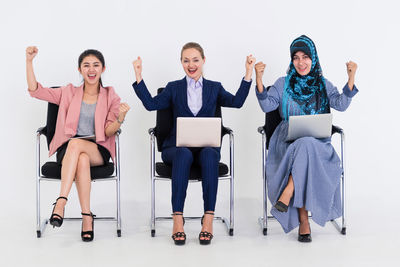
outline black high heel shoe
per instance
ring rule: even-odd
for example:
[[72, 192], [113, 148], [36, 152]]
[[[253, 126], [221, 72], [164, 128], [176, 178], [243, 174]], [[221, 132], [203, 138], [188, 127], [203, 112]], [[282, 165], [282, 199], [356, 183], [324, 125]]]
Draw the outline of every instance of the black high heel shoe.
[[311, 229], [309, 226], [310, 232], [309, 234], [300, 234], [300, 226], [299, 228], [298, 237], [298, 241], [303, 243], [307, 243], [312, 242], [311, 233]]
[[65, 210], [65, 208], [64, 206], [63, 212], [63, 216], [62, 216], [58, 214], [54, 213], [55, 207], [59, 199], [65, 199], [67, 201], [69, 200], [65, 197], [61, 196], [57, 198], [55, 203], [53, 203], [53, 207], [54, 205], [52, 212], [49, 222], [53, 227], [59, 227], [61, 226], [63, 222], [63, 218]]
[[92, 217], [92, 230], [90, 231], [83, 231], [83, 224], [82, 227], [81, 235], [82, 241], [87, 242], [89, 242], [93, 240], [94, 238], [94, 219], [96, 216], [91, 212], [90, 214], [86, 213], [82, 213], [80, 214], [84, 216], [88, 216]]
[[288, 207], [292, 198], [294, 195], [294, 186], [292, 192], [290, 192], [290, 196], [288, 204], [286, 204], [281, 201], [280, 200], [282, 196], [287, 190], [289, 186], [289, 181], [288, 183], [283, 191], [279, 197], [277, 201], [274, 206], [279, 212], [286, 212], [288, 211]]
[[[175, 232], [171, 237], [174, 241], [175, 245], [184, 245], [186, 241], [186, 236], [185, 232]], [[172, 216], [182, 216], [183, 224], [183, 225], [185, 224], [185, 220], [182, 213], [173, 213]], [[179, 238], [184, 238], [182, 239], [177, 239]]]
[[[208, 245], [210, 244], [212, 239], [213, 239], [213, 234], [209, 232], [205, 231], [201, 231], [199, 234], [199, 241], [201, 245]], [[205, 214], [215, 215], [214, 214], [214, 212], [205, 212]], [[203, 225], [204, 216], [203, 214], [201, 221], [201, 225]], [[202, 238], [204, 239], [201, 239]]]
[[282, 202], [278, 200], [274, 206], [278, 211], [283, 212], [287, 212], [288, 210], [288, 205], [287, 205]]

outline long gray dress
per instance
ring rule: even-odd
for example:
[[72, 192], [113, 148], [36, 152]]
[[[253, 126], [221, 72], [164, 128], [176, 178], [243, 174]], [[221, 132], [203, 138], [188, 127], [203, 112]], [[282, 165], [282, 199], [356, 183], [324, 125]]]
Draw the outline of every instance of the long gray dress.
[[[340, 180], [341, 173], [340, 160], [331, 143], [330, 138], [318, 139], [311, 137], [304, 137], [291, 142], [286, 142], [288, 123], [283, 120], [277, 127], [270, 140], [268, 157], [266, 162], [267, 174], [268, 197], [274, 206], [287, 184], [289, 175], [292, 174], [295, 190], [294, 195], [289, 204], [288, 213], [279, 212], [272, 206], [271, 213], [279, 222], [286, 234], [299, 225], [298, 212], [297, 208], [305, 207], [312, 215], [312, 220], [323, 227], [327, 221], [341, 217]], [[280, 77], [268, 91], [264, 90], [261, 94], [256, 88], [256, 94], [262, 110], [267, 113], [278, 108], [282, 118], [282, 94], [284, 89], [285, 77]], [[325, 78], [327, 95], [329, 100], [330, 107], [340, 111], [346, 110], [350, 103], [352, 98], [359, 90], [354, 86], [352, 91], [345, 84], [342, 94]], [[300, 115], [300, 109], [292, 108], [290, 115]], [[297, 107], [296, 103], [291, 107]]]

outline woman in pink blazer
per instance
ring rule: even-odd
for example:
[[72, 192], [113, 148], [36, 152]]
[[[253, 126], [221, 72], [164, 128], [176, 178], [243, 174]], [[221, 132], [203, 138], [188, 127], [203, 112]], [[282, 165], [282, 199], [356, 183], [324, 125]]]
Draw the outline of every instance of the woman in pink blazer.
[[[81, 236], [83, 241], [92, 241], [94, 237], [93, 215], [90, 209], [90, 196], [91, 184], [90, 167], [104, 165], [110, 158], [115, 159], [115, 146], [114, 135], [123, 122], [129, 107], [126, 103], [120, 103], [120, 99], [112, 87], [102, 87], [101, 75], [105, 70], [105, 63], [103, 55], [98, 50], [86, 50], [80, 56], [78, 62], [78, 70], [85, 81], [80, 87], [75, 87], [71, 84], [55, 89], [46, 88], [36, 81], [32, 62], [38, 51], [37, 47], [31, 46], [26, 49], [26, 65], [28, 89], [30, 96], [59, 105], [55, 134], [50, 144], [49, 155], [56, 153], [57, 162], [62, 165], [61, 172], [61, 187], [59, 196], [54, 204], [50, 222], [53, 227], [59, 227], [63, 224], [64, 210], [73, 181], [75, 181], [82, 212], [82, 229]], [[93, 140], [72, 138], [79, 136], [94, 136]]]

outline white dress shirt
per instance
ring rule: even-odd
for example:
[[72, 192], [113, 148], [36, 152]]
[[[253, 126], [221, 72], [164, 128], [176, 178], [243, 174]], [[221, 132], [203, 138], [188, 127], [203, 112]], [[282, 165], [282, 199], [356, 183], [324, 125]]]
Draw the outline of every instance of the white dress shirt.
[[196, 81], [190, 77], [186, 76], [187, 86], [187, 103], [189, 108], [195, 117], [197, 115], [200, 110], [202, 106], [202, 94], [203, 82], [203, 78], [201, 77]]

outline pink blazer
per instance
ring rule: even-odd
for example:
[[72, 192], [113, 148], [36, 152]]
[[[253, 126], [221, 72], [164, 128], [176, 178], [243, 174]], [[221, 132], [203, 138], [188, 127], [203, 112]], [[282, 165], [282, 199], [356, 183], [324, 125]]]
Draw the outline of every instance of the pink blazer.
[[[75, 88], [72, 84], [62, 87], [53, 89], [44, 87], [39, 83], [36, 91], [29, 91], [31, 96], [49, 102], [59, 105], [56, 127], [54, 136], [50, 144], [49, 154], [50, 156], [54, 154], [58, 148], [76, 134], [80, 114], [80, 110], [83, 97], [83, 85]], [[110, 152], [113, 162], [115, 159], [115, 136], [109, 137], [105, 136], [105, 130], [107, 126], [116, 120], [119, 113], [120, 98], [112, 87], [105, 87], [100, 86], [100, 91], [98, 96], [95, 114], [95, 127], [96, 143], [102, 145]]]

